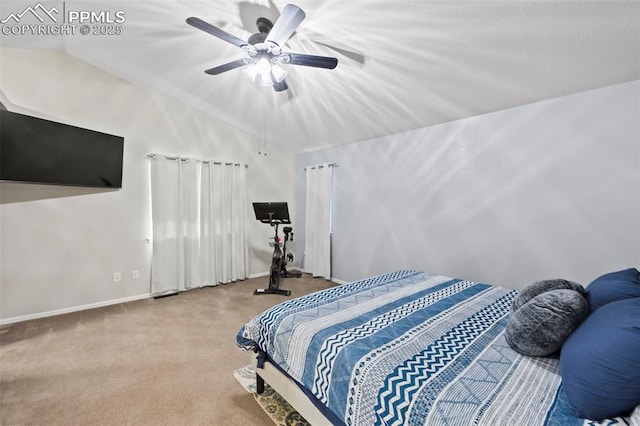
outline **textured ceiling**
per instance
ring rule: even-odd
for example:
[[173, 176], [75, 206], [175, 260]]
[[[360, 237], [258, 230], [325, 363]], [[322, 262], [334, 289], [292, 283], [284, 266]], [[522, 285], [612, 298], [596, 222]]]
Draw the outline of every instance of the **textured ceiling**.
[[[169, 94], [237, 128], [257, 135], [288, 150], [299, 152], [368, 139], [615, 84], [640, 79], [640, 1], [453, 1], [299, 0], [295, 2], [308, 15], [283, 50], [294, 52], [338, 57], [339, 63], [334, 71], [287, 65], [289, 91], [278, 93], [249, 81], [238, 68], [218, 76], [206, 75], [203, 70], [243, 57], [243, 50], [185, 24], [186, 17], [196, 16], [244, 39], [256, 31], [255, 21], [260, 15], [275, 20], [287, 1], [204, 1], [97, 1], [77, 2], [67, 0], [66, 7], [82, 4], [85, 9], [125, 10], [124, 33], [116, 36], [2, 37], [2, 46], [60, 49], [124, 79]], [[22, 5], [26, 2], [2, 1], [2, 16]]]

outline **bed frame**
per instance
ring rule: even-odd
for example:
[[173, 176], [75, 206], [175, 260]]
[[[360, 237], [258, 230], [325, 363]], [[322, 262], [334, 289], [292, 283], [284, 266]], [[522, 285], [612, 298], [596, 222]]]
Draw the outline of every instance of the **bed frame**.
[[311, 424], [315, 426], [332, 426], [332, 424], [309, 399], [299, 388], [297, 384], [266, 360], [263, 364], [263, 368], [257, 368], [257, 355], [251, 351], [251, 364], [256, 372], [256, 381], [258, 393], [263, 392], [265, 381], [271, 387], [293, 407], [297, 410], [300, 415]]

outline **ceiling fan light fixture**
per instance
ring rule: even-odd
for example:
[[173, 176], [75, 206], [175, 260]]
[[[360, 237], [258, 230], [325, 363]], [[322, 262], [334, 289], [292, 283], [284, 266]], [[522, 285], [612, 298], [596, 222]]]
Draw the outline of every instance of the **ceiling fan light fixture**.
[[263, 77], [269, 76], [271, 71], [271, 65], [269, 60], [265, 57], [261, 57], [255, 64], [256, 69], [259, 74]]
[[244, 68], [243, 72], [251, 81], [255, 82], [259, 75], [259, 83], [263, 86], [271, 86], [275, 83], [279, 83], [283, 81], [287, 75], [287, 71], [277, 64], [273, 64], [266, 58], [262, 58], [257, 61], [250, 64]]
[[244, 68], [243, 73], [253, 82], [255, 82], [258, 72], [257, 67], [255, 63], [251, 63], [251, 64]]
[[261, 75], [260, 80], [260, 85], [265, 87], [269, 87], [273, 85], [273, 81], [270, 75], [268, 76]]
[[283, 81], [287, 75], [287, 71], [277, 64], [273, 64], [271, 70], [273, 77], [274, 80], [279, 83]]

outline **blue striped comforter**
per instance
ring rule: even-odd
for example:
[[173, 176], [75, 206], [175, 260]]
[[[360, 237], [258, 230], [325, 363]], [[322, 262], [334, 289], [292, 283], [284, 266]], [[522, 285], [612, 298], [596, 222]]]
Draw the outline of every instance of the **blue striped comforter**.
[[503, 332], [516, 291], [490, 285], [413, 271], [399, 271], [332, 288], [281, 303], [249, 321], [238, 333], [237, 344], [245, 349], [260, 348], [290, 376], [305, 387], [347, 425], [563, 425], [625, 424], [629, 420], [620, 418], [597, 423], [576, 417], [562, 389], [557, 357], [531, 358], [516, 354], [505, 341]]

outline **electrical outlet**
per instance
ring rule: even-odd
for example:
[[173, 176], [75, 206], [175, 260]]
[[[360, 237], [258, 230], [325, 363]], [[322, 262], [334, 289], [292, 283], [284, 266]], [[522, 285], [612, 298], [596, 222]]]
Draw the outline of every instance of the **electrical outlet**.
[[131, 273], [131, 278], [135, 280], [135, 279], [139, 279], [139, 271], [137, 270], [133, 270]]
[[121, 282], [122, 278], [121, 273], [119, 272], [114, 272], [113, 275], [113, 282]]

